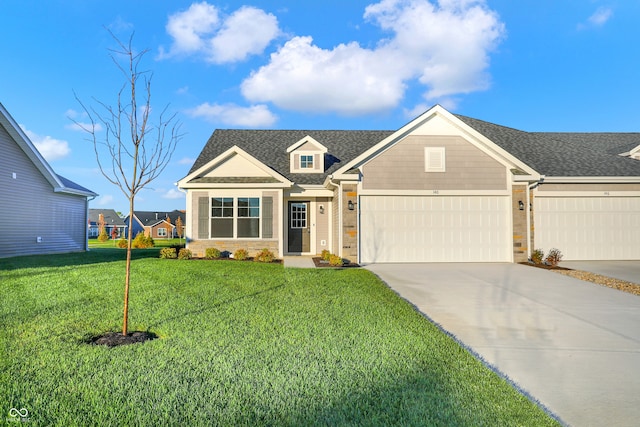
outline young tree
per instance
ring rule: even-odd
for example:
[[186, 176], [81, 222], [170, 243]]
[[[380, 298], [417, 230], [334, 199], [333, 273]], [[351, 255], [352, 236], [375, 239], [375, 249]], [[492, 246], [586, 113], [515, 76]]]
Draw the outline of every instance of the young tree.
[[[74, 120], [76, 124], [84, 129], [89, 135], [88, 139], [92, 141], [97, 162], [101, 172], [108, 181], [119, 187], [129, 202], [129, 218], [133, 218], [135, 197], [142, 189], [160, 175], [166, 168], [181, 136], [180, 125], [175, 114], [168, 113], [168, 105], [156, 113], [151, 104], [151, 80], [152, 74], [148, 71], [141, 71], [139, 67], [148, 49], [137, 52], [132, 47], [133, 33], [125, 45], [109, 30], [118, 47], [109, 51], [111, 58], [124, 77], [124, 82], [116, 97], [115, 106], [95, 99], [96, 106], [87, 107], [76, 95], [76, 99], [90, 119], [90, 125], [84, 125]], [[129, 227], [126, 261], [122, 334], [126, 336], [128, 332], [128, 310], [131, 269], [132, 227]]]
[[104, 242], [108, 240], [108, 235], [106, 231], [106, 226], [104, 218], [104, 217], [103, 213], [99, 214], [98, 225], [98, 231], [99, 231], [98, 235], [98, 239], [100, 242]]
[[178, 216], [175, 222], [176, 232], [180, 240], [180, 244], [183, 235], [184, 227], [183, 222], [180, 216]]

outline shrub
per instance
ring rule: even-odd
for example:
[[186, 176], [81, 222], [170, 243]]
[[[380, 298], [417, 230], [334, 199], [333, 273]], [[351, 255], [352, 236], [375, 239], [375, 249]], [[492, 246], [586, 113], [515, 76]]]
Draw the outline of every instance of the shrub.
[[160, 258], [163, 259], [173, 259], [177, 258], [176, 249], [171, 247], [169, 247], [161, 249], [160, 254]]
[[132, 242], [132, 247], [137, 249], [141, 249], [150, 248], [155, 246], [155, 243], [153, 239], [149, 236], [147, 236], [143, 233], [138, 233]]
[[340, 256], [336, 255], [330, 255], [329, 260], [329, 265], [334, 266], [343, 266], [343, 260]]
[[234, 254], [233, 258], [237, 260], [246, 260], [248, 257], [248, 252], [244, 249], [239, 249], [235, 251]]
[[124, 238], [122, 238], [117, 241], [117, 247], [122, 249], [126, 249], [128, 245], [128, 240]]
[[322, 250], [321, 255], [322, 260], [327, 261], [329, 261], [331, 255], [330, 251], [325, 249], [326, 250]]
[[221, 257], [221, 251], [216, 248], [206, 248], [205, 253], [205, 258], [208, 259], [217, 259]]
[[256, 256], [254, 257], [254, 261], [258, 262], [269, 263], [273, 262], [275, 258], [275, 256], [273, 252], [265, 248], [258, 252]]
[[103, 243], [107, 241], [109, 238], [109, 237], [105, 229], [103, 228], [100, 233], [98, 237], [97, 236], [98, 241], [103, 242]]
[[531, 261], [535, 264], [540, 265], [538, 264], [542, 264], [544, 256], [544, 254], [543, 250], [539, 249], [535, 249], [532, 253], [531, 257]]
[[178, 259], [183, 260], [187, 260], [192, 258], [192, 254], [191, 250], [184, 248], [182, 250], [181, 248], [178, 254]]
[[548, 264], [554, 267], [558, 265], [558, 264], [561, 260], [563, 256], [560, 250], [554, 248], [549, 251], [545, 260]]

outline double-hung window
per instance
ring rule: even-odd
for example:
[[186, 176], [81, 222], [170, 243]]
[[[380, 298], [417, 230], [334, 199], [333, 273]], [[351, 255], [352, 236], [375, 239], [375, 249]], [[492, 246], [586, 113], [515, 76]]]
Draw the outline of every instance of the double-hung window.
[[215, 197], [211, 199], [211, 238], [260, 238], [260, 198], [256, 197]]
[[234, 238], [234, 199], [225, 197], [216, 197], [211, 200], [212, 211], [211, 226], [211, 237], [224, 238], [222, 237], [230, 238]]
[[238, 203], [237, 214], [237, 238], [258, 238], [260, 231], [260, 198], [253, 198], [243, 197], [237, 199]]

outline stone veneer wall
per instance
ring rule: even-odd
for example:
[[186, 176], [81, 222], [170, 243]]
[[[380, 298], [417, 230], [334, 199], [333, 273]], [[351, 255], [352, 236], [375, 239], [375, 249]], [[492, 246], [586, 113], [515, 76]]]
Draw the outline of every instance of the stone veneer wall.
[[[526, 262], [528, 258], [527, 227], [527, 215], [530, 214], [526, 196], [527, 189], [527, 185], [514, 185], [512, 189], [512, 206], [513, 228], [513, 258], [515, 263]], [[524, 202], [524, 210], [519, 210], [519, 201]]]
[[244, 249], [248, 251], [250, 257], [256, 256], [254, 255], [263, 249], [268, 249], [278, 256], [278, 239], [270, 240], [211, 240], [194, 240], [190, 241], [188, 247], [192, 252], [194, 257], [204, 257], [207, 248], [216, 248], [222, 251], [228, 251], [232, 253], [239, 249]]
[[[353, 262], [357, 262], [358, 250], [358, 229], [357, 225], [358, 217], [358, 207], [357, 184], [342, 184], [342, 257], [348, 259]], [[348, 210], [348, 204], [349, 199], [354, 203], [354, 210]]]

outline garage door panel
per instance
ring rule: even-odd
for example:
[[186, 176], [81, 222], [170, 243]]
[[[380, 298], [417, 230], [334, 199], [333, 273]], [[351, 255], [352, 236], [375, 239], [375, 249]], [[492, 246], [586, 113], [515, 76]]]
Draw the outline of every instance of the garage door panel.
[[361, 262], [481, 262], [488, 261], [509, 262], [511, 258], [508, 214], [510, 214], [508, 197], [418, 197], [390, 196], [360, 196]]
[[554, 247], [560, 249], [566, 260], [631, 260], [640, 259], [640, 197], [547, 197], [539, 196], [535, 198], [534, 220], [535, 234], [535, 247], [547, 251]]

